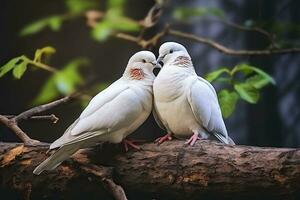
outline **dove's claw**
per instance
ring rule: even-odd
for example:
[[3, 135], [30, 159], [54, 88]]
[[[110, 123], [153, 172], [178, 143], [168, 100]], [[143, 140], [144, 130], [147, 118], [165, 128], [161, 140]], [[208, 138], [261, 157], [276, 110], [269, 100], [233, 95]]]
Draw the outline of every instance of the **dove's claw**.
[[172, 133], [169, 133], [165, 135], [156, 139], [155, 142], [155, 143], [160, 144], [164, 143], [163, 142], [172, 140]]
[[197, 135], [199, 134], [194, 134], [184, 143], [186, 144], [190, 144], [188, 145], [192, 146], [197, 142], [195, 141], [202, 139]]
[[123, 140], [124, 147], [126, 152], [129, 150], [129, 146], [133, 148], [133, 149], [140, 150], [142, 149], [138, 146], [136, 145], [135, 145], [133, 141], [126, 139]]

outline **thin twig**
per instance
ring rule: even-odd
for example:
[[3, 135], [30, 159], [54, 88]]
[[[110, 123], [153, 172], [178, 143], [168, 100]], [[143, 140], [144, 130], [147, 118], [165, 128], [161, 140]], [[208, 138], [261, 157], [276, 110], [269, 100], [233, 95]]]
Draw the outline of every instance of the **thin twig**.
[[[33, 120], [49, 120], [53, 122], [51, 123], [57, 123], [59, 119], [56, 115], [52, 114], [50, 115], [37, 115], [29, 117], [28, 119]], [[4, 115], [6, 118], [10, 119], [16, 117], [16, 115]], [[26, 120], [25, 118], [24, 120]]]
[[66, 103], [75, 97], [75, 95], [70, 95], [55, 101], [42, 105], [32, 108], [26, 111], [21, 113], [14, 118], [16, 121], [17, 122], [21, 120], [28, 119], [30, 117], [45, 111], [53, 108], [61, 104]]
[[30, 59], [25, 56], [22, 56], [23, 59], [27, 61], [25, 62], [29, 62], [28, 63], [40, 68], [50, 72], [54, 73], [58, 72], [58, 70], [46, 64], [40, 62], [36, 62]]
[[210, 39], [202, 37], [187, 33], [172, 29], [169, 29], [168, 33], [171, 35], [195, 41], [201, 43], [205, 44], [225, 54], [237, 56], [248, 56], [255, 55], [259, 56], [264, 55], [279, 54], [283, 54], [300, 52], [300, 48], [294, 47], [295, 48], [277, 49], [255, 50], [236, 50], [228, 48]]
[[168, 31], [168, 27], [167, 27], [160, 32], [155, 35], [151, 38], [147, 40], [143, 39], [141, 37], [137, 37], [127, 34], [123, 33], [119, 33], [115, 36], [117, 37], [126, 40], [134, 42], [141, 46], [144, 49], [150, 49], [156, 45], [160, 40], [160, 39], [166, 35]]
[[18, 124], [21, 120], [34, 119], [49, 119], [53, 121], [53, 123], [57, 123], [58, 119], [55, 115], [37, 116], [36, 115], [40, 113], [53, 108], [64, 103], [68, 102], [79, 95], [79, 93], [74, 94], [49, 103], [32, 108], [26, 111], [21, 113], [18, 115], [13, 117], [10, 115], [8, 116], [0, 115], [0, 122], [3, 124], [15, 133], [18, 138], [27, 145], [35, 145], [41, 142], [37, 141], [39, 140], [34, 140], [29, 137], [18, 125]]
[[33, 65], [35, 65], [35, 66], [50, 72], [54, 73], [58, 72], [58, 70], [50, 66], [43, 63], [37, 62], [35, 62], [30, 60], [27, 62]]
[[276, 35], [269, 32], [259, 27], [248, 27], [238, 24], [235, 23], [230, 21], [219, 19], [214, 20], [212, 21], [220, 22], [226, 25], [237, 29], [242, 31], [255, 32], [256, 32], [264, 36], [268, 39], [270, 43], [270, 47], [273, 47], [278, 48], [278, 44], [275, 41], [275, 39]]

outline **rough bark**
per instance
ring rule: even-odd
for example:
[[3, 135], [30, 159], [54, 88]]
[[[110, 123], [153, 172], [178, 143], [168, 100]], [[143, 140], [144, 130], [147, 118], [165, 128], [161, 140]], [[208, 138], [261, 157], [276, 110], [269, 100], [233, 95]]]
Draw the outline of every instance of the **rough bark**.
[[113, 197], [104, 189], [101, 177], [110, 177], [124, 188], [128, 199], [249, 199], [297, 199], [300, 193], [300, 150], [296, 149], [251, 147], [247, 146], [230, 146], [208, 141], [200, 141], [193, 147], [185, 146], [182, 141], [175, 140], [158, 146], [152, 143], [142, 145], [142, 151], [130, 151], [124, 154], [117, 146], [105, 145], [88, 150], [79, 152], [52, 172], [47, 172], [37, 176], [32, 174], [34, 167], [47, 157], [46, 152], [48, 146], [25, 147], [21, 144], [0, 143], [0, 193], [5, 192], [10, 195], [14, 195], [18, 197], [37, 199], [43, 198], [50, 199], [78, 199], [82, 198], [89, 199], [109, 199]]

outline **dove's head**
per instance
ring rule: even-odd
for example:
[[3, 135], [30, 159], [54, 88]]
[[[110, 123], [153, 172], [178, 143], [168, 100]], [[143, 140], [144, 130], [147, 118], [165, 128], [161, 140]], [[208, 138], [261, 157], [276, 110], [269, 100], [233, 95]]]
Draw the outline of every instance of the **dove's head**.
[[165, 64], [169, 62], [173, 62], [178, 56], [187, 57], [189, 60], [190, 58], [190, 57], [185, 47], [182, 45], [178, 43], [174, 42], [166, 42], [160, 46], [159, 51], [159, 56], [157, 62], [163, 66]]
[[158, 66], [157, 63], [155, 55], [152, 52], [148, 51], [141, 51], [136, 53], [129, 59], [124, 75], [130, 78], [130, 79], [137, 80], [150, 79], [154, 79], [155, 77], [152, 70]]

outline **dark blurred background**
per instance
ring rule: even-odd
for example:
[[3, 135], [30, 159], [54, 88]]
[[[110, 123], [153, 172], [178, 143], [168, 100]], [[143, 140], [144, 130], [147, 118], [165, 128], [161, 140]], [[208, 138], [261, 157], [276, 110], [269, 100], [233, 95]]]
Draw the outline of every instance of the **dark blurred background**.
[[[262, 69], [272, 75], [276, 81], [276, 86], [270, 85], [262, 90], [260, 99], [257, 104], [249, 104], [243, 101], [239, 101], [233, 114], [225, 121], [230, 136], [239, 144], [261, 146], [296, 147], [300, 146], [300, 80], [300, 53], [279, 55], [261, 56], [232, 56], [223, 54], [208, 46], [190, 41], [168, 36], [163, 38], [161, 43], [152, 49], [157, 56], [160, 44], [165, 41], [177, 41], [185, 45], [191, 54], [198, 75], [202, 76], [223, 66], [232, 67], [241, 62], [247, 62]], [[113, 37], [101, 42], [95, 41], [90, 35], [90, 28], [86, 26], [84, 17], [64, 22], [60, 30], [55, 32], [47, 28], [38, 33], [24, 37], [19, 36], [20, 30], [26, 25], [41, 18], [66, 12], [64, 1], [58, 0], [45, 1], [31, 0], [24, 1], [14, 0], [2, 0], [0, 10], [1, 38], [0, 65], [3, 65], [12, 58], [24, 54], [32, 58], [36, 49], [50, 45], [56, 48], [57, 52], [51, 59], [50, 65], [59, 69], [70, 60], [76, 57], [87, 57], [90, 61], [90, 66], [79, 71], [86, 77], [92, 77], [98, 81], [107, 83], [112, 82], [121, 76], [130, 56], [141, 49], [137, 44]], [[240, 24], [255, 22], [262, 24], [271, 31], [276, 31], [278, 38], [295, 46], [299, 46], [300, 24], [300, 2], [295, 0], [253, 0], [249, 1], [225, 0], [181, 0], [169, 2], [158, 24], [147, 34], [151, 35], [162, 28], [164, 23], [168, 22], [181, 30], [210, 38], [228, 47], [235, 49], [263, 49], [268, 45], [265, 37], [257, 33], [241, 31], [206, 17], [193, 18], [189, 23], [176, 23], [172, 17], [174, 9], [185, 6], [192, 7], [212, 7], [220, 9], [225, 13], [227, 20]], [[17, 114], [29, 108], [34, 100], [51, 74], [42, 70], [33, 70], [34, 66], [29, 69], [20, 80], [16, 80], [12, 76], [8, 75], [0, 79], [0, 114]], [[62, 105], [48, 112], [57, 115], [60, 119], [56, 125], [46, 121], [29, 121], [23, 122], [19, 125], [33, 138], [43, 141], [51, 142], [60, 136], [63, 132], [79, 115], [83, 108], [80, 103], [75, 101], [69, 104]], [[124, 8], [126, 16], [136, 19], [142, 19], [155, 2], [151, 0], [127, 0]], [[150, 139], [157, 137], [164, 132], [157, 127], [151, 115], [146, 123], [135, 132], [137, 138], [146, 136]], [[11, 132], [0, 125], [0, 141], [13, 141], [17, 140]], [[99, 1], [100, 8], [105, 7], [105, 1]]]

